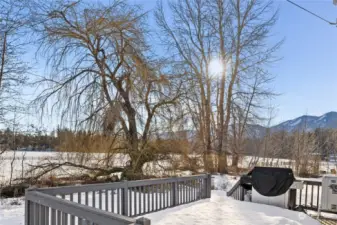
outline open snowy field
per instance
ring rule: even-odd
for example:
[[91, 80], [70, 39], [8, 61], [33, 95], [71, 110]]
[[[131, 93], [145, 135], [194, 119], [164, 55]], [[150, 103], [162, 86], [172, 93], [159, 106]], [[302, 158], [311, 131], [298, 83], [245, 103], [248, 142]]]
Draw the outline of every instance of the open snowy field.
[[[29, 176], [34, 176], [34, 173], [26, 173], [35, 165], [39, 165], [43, 163], [62, 163], [67, 161], [74, 162], [81, 164], [81, 157], [90, 157], [90, 159], [84, 159], [86, 166], [94, 165], [94, 167], [99, 163], [105, 162], [105, 158], [109, 157], [109, 166], [122, 167], [126, 166], [129, 160], [129, 156], [124, 154], [115, 154], [112, 156], [102, 153], [86, 154], [76, 153], [46, 152], [31, 152], [9, 151], [1, 155], [0, 156], [0, 185], [7, 182], [11, 179], [14, 180]], [[180, 161], [182, 156], [178, 155], [171, 155], [171, 160], [163, 160], [146, 163], [143, 168], [144, 173], [148, 175], [164, 176], [165, 175], [176, 175], [176, 172], [172, 173], [170, 170], [166, 169], [172, 166], [171, 161]], [[57, 176], [67, 176], [75, 174], [82, 174], [80, 168], [76, 168], [64, 166], [53, 171], [50, 175]]]
[[[7, 183], [11, 178], [13, 182], [13, 180], [23, 178], [29, 176], [34, 176], [34, 173], [26, 173], [35, 165], [39, 165], [43, 163], [62, 163], [68, 161], [76, 162], [80, 161], [80, 155], [77, 153], [70, 153], [48, 152], [30, 152], [12, 151], [8, 151], [1, 155], [0, 156], [0, 184]], [[69, 167], [64, 166], [54, 171], [50, 175], [57, 176], [68, 176], [72, 174], [81, 173], [81, 169], [76, 169]], [[121, 154], [115, 154], [111, 161], [114, 166], [125, 166], [128, 160], [128, 156]], [[90, 155], [90, 161], [92, 164], [96, 164], [100, 162], [106, 155], [104, 154], [96, 153]], [[87, 167], [91, 164], [86, 163]]]
[[[13, 180], [35, 175], [32, 173], [27, 175], [27, 171], [31, 168], [31, 165], [38, 165], [42, 163], [54, 162], [55, 163], [61, 163], [70, 160], [76, 160], [80, 157], [78, 153], [69, 153], [47, 152], [32, 152], [8, 151], [1, 155], [0, 156], [0, 184], [7, 183], [11, 179]], [[249, 168], [253, 166], [255, 161], [260, 166], [290, 167], [294, 164], [289, 160], [285, 159], [259, 158], [259, 159], [248, 156], [244, 156], [240, 162], [239, 166], [243, 168]], [[151, 162], [144, 165], [144, 173], [150, 175], [156, 174], [157, 176], [172, 175], [170, 170], [165, 169], [171, 167], [171, 162], [167, 160], [163, 160], [161, 161]], [[67, 167], [63, 167], [53, 171], [52, 175], [57, 176], [68, 176], [71, 174], [81, 173], [80, 169], [76, 169]], [[120, 154], [116, 154], [112, 157], [112, 161], [111, 165], [116, 166], [120, 166], [122, 167], [126, 165], [129, 159], [128, 155]], [[337, 169], [335, 163], [321, 162], [320, 170], [329, 173], [331, 169]], [[90, 155], [90, 162], [94, 164], [98, 162], [107, 156], [104, 154], [96, 153]], [[177, 158], [182, 157], [177, 155], [172, 155], [173, 159]], [[232, 163], [230, 157], [228, 157], [228, 163]]]
[[[184, 205], [145, 215], [145, 217], [151, 219], [151, 224], [156, 225], [184, 225], [189, 224], [202, 225], [206, 224], [211, 225], [250, 225], [254, 224], [259, 225], [319, 225], [319, 222], [302, 213], [291, 211], [276, 207], [246, 202], [242, 202], [226, 197], [226, 192], [236, 181], [235, 177], [225, 176], [219, 176], [215, 175], [212, 180], [212, 184], [216, 190], [213, 190], [211, 199], [204, 200]], [[0, 225], [24, 225], [24, 198], [18, 199], [5, 199], [0, 202]]]

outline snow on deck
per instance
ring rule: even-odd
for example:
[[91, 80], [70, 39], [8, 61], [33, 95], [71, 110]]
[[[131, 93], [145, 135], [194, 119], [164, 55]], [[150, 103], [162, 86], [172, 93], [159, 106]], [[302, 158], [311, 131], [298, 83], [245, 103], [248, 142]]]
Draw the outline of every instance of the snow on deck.
[[204, 225], [204, 224], [211, 225], [218, 225], [222, 224], [231, 225], [250, 225], [254, 224], [259, 225], [319, 225], [320, 223], [303, 213], [288, 210], [272, 206], [246, 202], [237, 201], [227, 197], [225, 191], [212, 191], [212, 195], [211, 199], [185, 205], [159, 212], [146, 215], [146, 218], [151, 219], [151, 223], [155, 225], [183, 225], [187, 224]]

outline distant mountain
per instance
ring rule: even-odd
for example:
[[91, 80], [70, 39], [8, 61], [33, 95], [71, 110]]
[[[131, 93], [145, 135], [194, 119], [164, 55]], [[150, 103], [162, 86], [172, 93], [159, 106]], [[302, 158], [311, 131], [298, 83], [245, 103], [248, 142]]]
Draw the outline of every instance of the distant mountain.
[[[308, 132], [313, 131], [318, 128], [325, 129], [337, 129], [337, 112], [329, 112], [321, 116], [304, 115], [295, 119], [286, 121], [276, 125], [270, 127], [270, 132], [277, 132], [281, 131], [292, 132], [305, 129], [304, 130]], [[263, 126], [259, 125], [249, 124], [246, 129], [246, 135], [250, 137], [263, 137], [267, 132], [267, 128]]]
[[267, 129], [266, 127], [260, 125], [248, 124], [246, 128], [246, 136], [249, 137], [262, 137], [266, 135]]
[[299, 117], [295, 119], [286, 121], [272, 127], [271, 126], [271, 131], [274, 132], [279, 131], [283, 131], [292, 132], [298, 130], [313, 131], [317, 128], [327, 129], [331, 129], [332, 128], [337, 129], [337, 112], [330, 112], [320, 116], [312, 116], [306, 115]]
[[[271, 133], [280, 131], [293, 132], [299, 130], [304, 130], [308, 132], [313, 131], [318, 128], [325, 129], [337, 129], [337, 112], [329, 112], [321, 116], [304, 115], [297, 118], [280, 123], [271, 127], [270, 128]], [[183, 131], [169, 132], [164, 132], [158, 135], [161, 139], [193, 139], [196, 135], [196, 131], [190, 130], [181, 130]], [[248, 137], [261, 137], [265, 136], [267, 132], [267, 128], [263, 126], [256, 124], [247, 124], [245, 135]]]

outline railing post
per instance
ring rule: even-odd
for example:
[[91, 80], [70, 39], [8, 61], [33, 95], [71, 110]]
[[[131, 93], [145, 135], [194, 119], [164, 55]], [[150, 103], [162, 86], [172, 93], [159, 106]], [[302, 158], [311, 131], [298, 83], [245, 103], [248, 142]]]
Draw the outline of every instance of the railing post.
[[211, 196], [211, 188], [212, 184], [211, 181], [212, 177], [211, 174], [207, 174], [207, 181], [208, 185], [207, 194], [207, 198], [210, 198]]
[[[26, 199], [25, 202], [25, 225], [33, 225], [30, 223], [32, 220], [31, 216], [36, 216], [34, 215], [36, 214], [32, 215], [33, 212], [32, 207], [32, 202], [31, 202], [25, 198]], [[29, 192], [36, 189], [32, 188], [29, 188], [25, 190], [25, 194], [26, 198], [30, 193]]]
[[[30, 206], [31, 208], [30, 204], [31, 205], [30, 201], [26, 199], [25, 202], [25, 225], [31, 225], [29, 224], [30, 218]], [[25, 195], [26, 197], [28, 193], [26, 189], [26, 193]]]
[[211, 196], [211, 174], [207, 174], [206, 176], [207, 177], [203, 179], [204, 185], [203, 183], [202, 197], [203, 199], [208, 198], [212, 197]]
[[244, 201], [244, 197], [245, 193], [244, 189], [240, 184], [239, 188], [240, 194], [240, 201]]
[[208, 176], [205, 177], [207, 178], [203, 178], [203, 182], [202, 193], [202, 197], [203, 199], [207, 198], [208, 183], [208, 179], [207, 181]]
[[178, 201], [177, 196], [178, 198], [177, 192], [178, 180], [179, 179], [175, 178], [172, 184], [172, 190], [171, 190], [172, 192], [171, 197], [172, 207], [176, 206], [178, 205]]
[[120, 197], [122, 197], [121, 201], [122, 205], [122, 215], [127, 216], [128, 216], [128, 208], [129, 210], [128, 203], [129, 205], [128, 196], [128, 182], [126, 179], [124, 182], [124, 186], [122, 192], [122, 196]]

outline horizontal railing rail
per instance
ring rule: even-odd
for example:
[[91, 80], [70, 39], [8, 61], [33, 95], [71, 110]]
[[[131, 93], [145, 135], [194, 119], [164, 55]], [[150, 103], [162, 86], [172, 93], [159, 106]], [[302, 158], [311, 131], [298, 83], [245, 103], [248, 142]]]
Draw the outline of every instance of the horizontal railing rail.
[[[74, 193], [90, 191], [98, 191], [102, 190], [111, 189], [123, 188], [125, 184], [123, 183], [125, 182], [115, 182], [113, 183], [108, 183], [92, 184], [72, 186], [53, 187], [49, 188], [38, 188], [39, 192], [48, 193], [46, 194], [55, 195], [70, 194]], [[145, 185], [151, 185], [167, 183], [172, 182], [179, 182], [198, 179], [206, 179], [208, 175], [192, 175], [194, 176], [182, 177], [175, 177], [169, 178], [153, 179], [141, 180], [131, 181], [127, 181], [129, 187], [133, 187]]]
[[241, 183], [240, 178], [231, 189], [227, 192], [227, 196], [230, 197], [234, 198], [236, 200], [244, 201], [244, 197], [247, 193], [247, 190], [245, 189], [241, 186]]
[[240, 178], [233, 186], [228, 192], [227, 190], [227, 195], [228, 197], [232, 197], [236, 200], [240, 200], [242, 199], [238, 198], [238, 193], [243, 191], [240, 189], [244, 189], [241, 186]]
[[[30, 202], [34, 205], [39, 203], [37, 196], [49, 196], [50, 201], [57, 199], [57, 203], [64, 202], [71, 203], [73, 207], [80, 206], [89, 209], [93, 209], [113, 215], [121, 215], [125, 217], [136, 217], [168, 208], [196, 201], [201, 199], [210, 198], [211, 194], [211, 176], [209, 174], [184, 177], [179, 177], [133, 181], [126, 181], [111, 183], [82, 185], [76, 186], [69, 186], [49, 188], [44, 188], [27, 191], [27, 206]], [[68, 214], [64, 218], [69, 219], [71, 225], [76, 224], [82, 224], [83, 218], [68, 211], [60, 211], [61, 219], [56, 221], [62, 221], [62, 213]], [[57, 222], [56, 225], [65, 225], [65, 224]], [[31, 225], [36, 223], [25, 223]], [[36, 195], [36, 192], [43, 195]], [[37, 216], [33, 214], [34, 219]], [[111, 224], [120, 224], [116, 222]], [[96, 224], [102, 224], [100, 223], [93, 222]]]
[[210, 181], [210, 175], [195, 175], [197, 176], [156, 179], [133, 181], [127, 181], [103, 184], [93, 184], [77, 186], [69, 186], [50, 188], [39, 189], [40, 192], [55, 196], [89, 206], [122, 215], [133, 217], [175, 206], [192, 202], [198, 200], [210, 197], [211, 186]]

